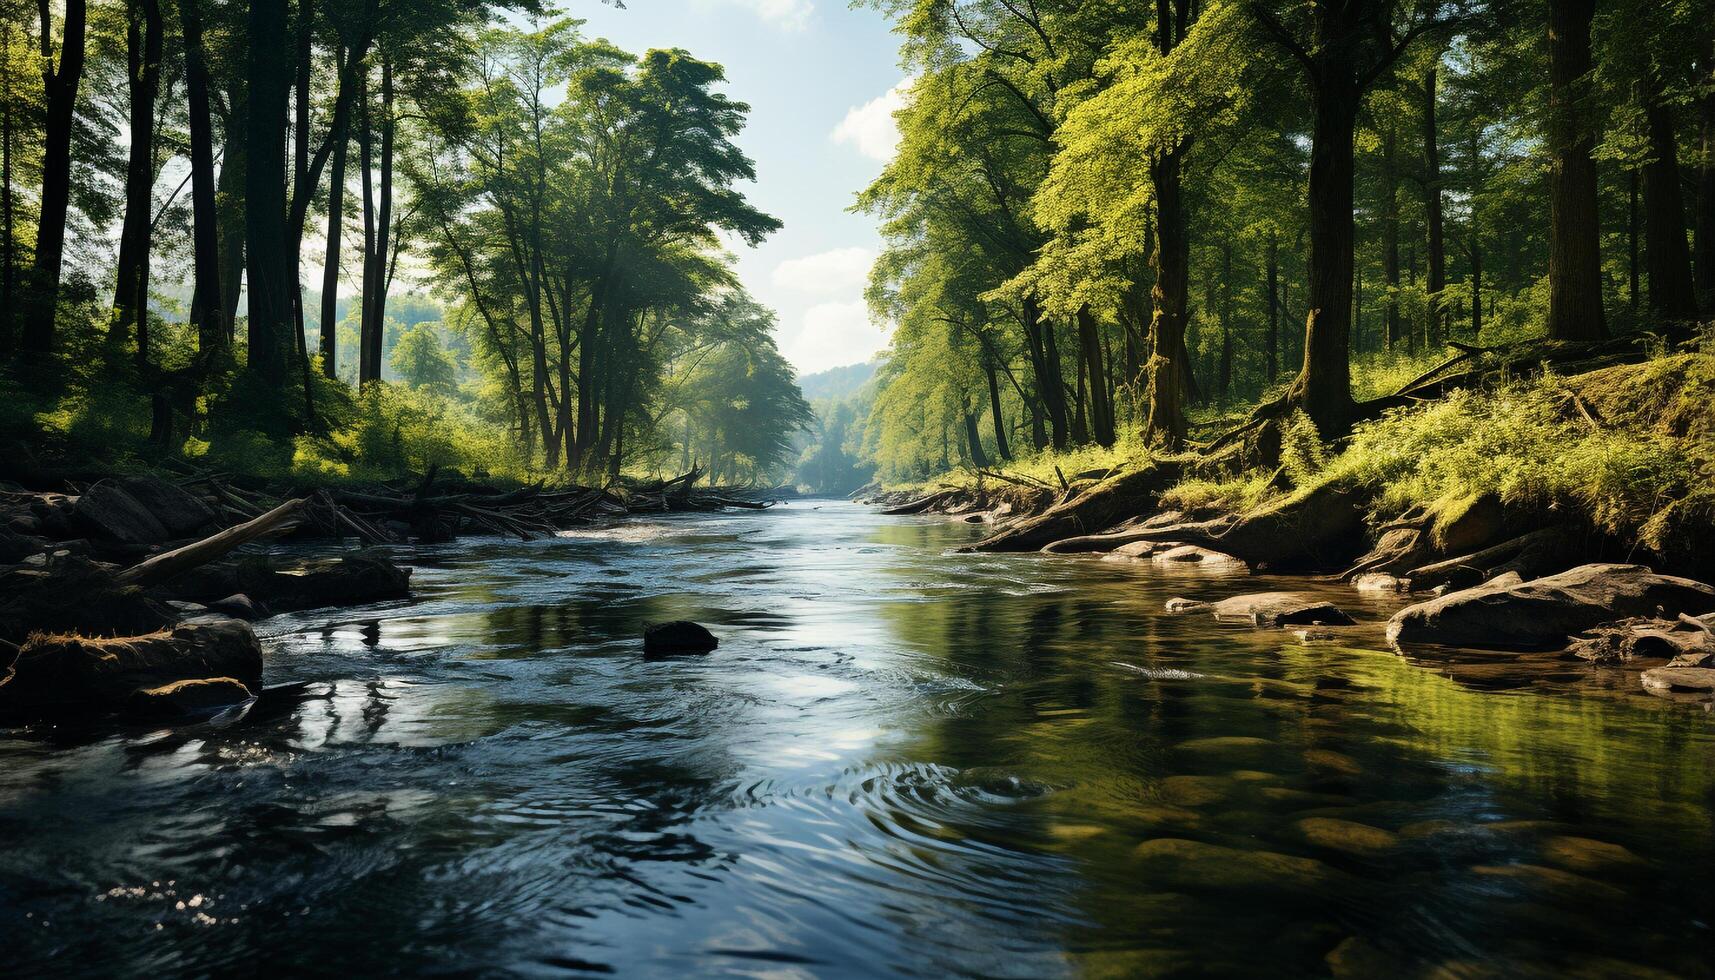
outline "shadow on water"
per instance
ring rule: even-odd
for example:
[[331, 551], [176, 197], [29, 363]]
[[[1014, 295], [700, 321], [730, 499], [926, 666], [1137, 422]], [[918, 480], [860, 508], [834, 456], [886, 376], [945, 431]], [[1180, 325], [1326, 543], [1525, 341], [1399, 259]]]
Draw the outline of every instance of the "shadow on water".
[[[1715, 738], [1709, 716], [1673, 710], [1615, 684], [1483, 683], [1488, 674], [1161, 613], [1172, 595], [1208, 598], [1271, 586], [1255, 579], [1193, 578], [1096, 560], [953, 554], [976, 529], [830, 503], [745, 515], [659, 518], [538, 542], [481, 541], [423, 550], [410, 605], [293, 615], [265, 621], [272, 689], [239, 718], [173, 731], [0, 732], [0, 946], [21, 975], [299, 971], [834, 975], [1337, 974], [1710, 972]], [[638, 645], [644, 623], [683, 617], [709, 624], [723, 642], [709, 657], [645, 662]], [[1343, 606], [1374, 623], [1391, 602], [1334, 590]]]

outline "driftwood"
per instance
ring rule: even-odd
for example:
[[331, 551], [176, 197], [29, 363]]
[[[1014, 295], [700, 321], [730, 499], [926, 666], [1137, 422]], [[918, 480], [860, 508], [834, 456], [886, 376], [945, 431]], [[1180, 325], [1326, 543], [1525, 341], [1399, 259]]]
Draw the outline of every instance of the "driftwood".
[[116, 578], [120, 584], [147, 587], [169, 579], [178, 574], [214, 560], [242, 545], [283, 529], [294, 520], [309, 502], [309, 498], [299, 498], [286, 502], [257, 518], [180, 548], [158, 555], [119, 573]]

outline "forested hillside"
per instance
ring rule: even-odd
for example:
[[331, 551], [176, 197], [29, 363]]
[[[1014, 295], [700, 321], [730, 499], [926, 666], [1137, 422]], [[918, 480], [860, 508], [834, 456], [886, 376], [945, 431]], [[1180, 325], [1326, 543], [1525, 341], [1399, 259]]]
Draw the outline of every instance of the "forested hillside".
[[726, 245], [753, 246], [781, 226], [745, 198], [754, 166], [734, 142], [749, 108], [726, 94], [723, 68], [679, 49], [632, 53], [581, 32], [579, 22], [531, 2], [78, 0], [36, 5], [7, 0], [0, 9], [0, 146], [4, 146], [0, 362], [8, 476], [92, 472], [184, 457], [246, 472], [331, 478], [387, 475], [441, 465], [495, 473], [612, 477], [700, 468], [721, 480], [775, 479], [792, 463], [792, 436], [810, 414], [772, 337], [773, 314], [745, 295]]

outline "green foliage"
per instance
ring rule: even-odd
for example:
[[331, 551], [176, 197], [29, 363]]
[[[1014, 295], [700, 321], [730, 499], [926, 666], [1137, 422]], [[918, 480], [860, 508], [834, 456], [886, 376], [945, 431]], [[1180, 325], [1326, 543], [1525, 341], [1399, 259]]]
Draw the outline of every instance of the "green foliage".
[[404, 330], [390, 356], [390, 363], [399, 380], [410, 388], [431, 390], [442, 395], [450, 394], [456, 388], [458, 368], [452, 356], [442, 343], [440, 324], [434, 321], [424, 321]]

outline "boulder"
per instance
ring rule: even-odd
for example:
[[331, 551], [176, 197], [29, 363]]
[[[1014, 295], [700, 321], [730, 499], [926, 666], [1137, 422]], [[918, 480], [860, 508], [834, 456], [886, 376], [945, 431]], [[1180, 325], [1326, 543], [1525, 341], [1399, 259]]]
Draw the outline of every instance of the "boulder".
[[57, 555], [39, 565], [21, 566], [0, 571], [0, 638], [20, 644], [33, 632], [75, 633], [94, 636], [139, 635], [161, 629], [178, 619], [173, 609], [150, 598], [139, 589], [118, 584], [110, 567], [72, 555]]
[[20, 648], [10, 673], [0, 685], [0, 715], [47, 716], [116, 710], [126, 707], [134, 692], [194, 679], [229, 678], [251, 689], [260, 684], [263, 664], [261, 647], [248, 625], [236, 620], [220, 620], [214, 622], [179, 625], [171, 630], [140, 636], [103, 639], [68, 635], [34, 635]]
[[1641, 565], [1590, 564], [1554, 575], [1523, 582], [1495, 581], [1407, 607], [1394, 615], [1387, 627], [1388, 640], [1396, 645], [1420, 643], [1499, 649], [1533, 649], [1560, 646], [1571, 636], [1612, 620], [1657, 613], [1671, 617], [1683, 613], [1702, 613], [1715, 609], [1715, 588], [1689, 579], [1660, 575]]
[[1156, 567], [1172, 569], [1194, 569], [1199, 571], [1223, 574], [1248, 574], [1249, 566], [1241, 560], [1232, 556], [1193, 545], [1180, 545], [1152, 554], [1151, 561]]
[[216, 515], [204, 501], [172, 483], [153, 477], [142, 476], [121, 478], [111, 482], [150, 513], [173, 538], [198, 536], [216, 522]]
[[127, 713], [150, 718], [193, 718], [210, 716], [252, 700], [254, 695], [246, 685], [232, 678], [221, 677], [184, 680], [133, 692], [125, 705]]
[[240, 620], [253, 620], [263, 618], [266, 614], [266, 610], [248, 596], [241, 592], [207, 604], [207, 610]]
[[1149, 541], [1135, 541], [1121, 545], [1103, 556], [1103, 560], [1119, 562], [1140, 562], [1149, 560], [1156, 554], [1176, 547], [1174, 543]]
[[168, 541], [172, 536], [164, 525], [141, 503], [113, 480], [102, 480], [79, 497], [75, 506], [75, 522], [93, 537], [129, 544], [150, 544]]
[[1390, 574], [1378, 572], [1372, 572], [1359, 575], [1353, 579], [1351, 584], [1357, 591], [1364, 592], [1389, 593], [1405, 591], [1405, 583], [1395, 576]]
[[698, 654], [710, 652], [718, 646], [718, 640], [704, 627], [691, 621], [673, 621], [648, 625], [644, 632], [644, 649], [647, 656], [662, 656], [680, 654]]
[[1267, 592], [1236, 596], [1213, 603], [1211, 610], [1217, 620], [1246, 622], [1259, 626], [1352, 625], [1355, 621], [1328, 601], [1312, 594], [1289, 592]]
[[1715, 668], [1683, 667], [1661, 667], [1642, 671], [1641, 684], [1646, 690], [1657, 693], [1681, 692], [1715, 694]]

